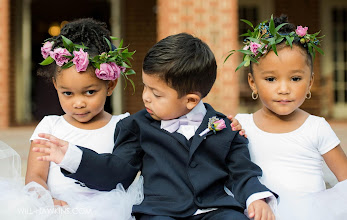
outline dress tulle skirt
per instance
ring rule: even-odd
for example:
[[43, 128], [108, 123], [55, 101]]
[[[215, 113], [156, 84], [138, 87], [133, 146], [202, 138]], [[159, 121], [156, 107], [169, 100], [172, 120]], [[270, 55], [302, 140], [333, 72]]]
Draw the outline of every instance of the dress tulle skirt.
[[298, 193], [297, 194], [293, 192], [288, 195], [280, 195], [280, 202], [278, 208], [278, 212], [279, 216], [275, 219], [286, 220], [347, 220], [347, 180], [338, 183], [333, 187], [329, 189], [319, 192], [302, 195]]
[[67, 202], [69, 206], [54, 206], [51, 193], [39, 184], [32, 182], [24, 186], [24, 182], [20, 174], [20, 156], [11, 148], [0, 141], [0, 219], [12, 219], [27, 220], [46, 219], [50, 220], [71, 219], [71, 220], [84, 219], [90, 220], [99, 219], [130, 220], [135, 219], [131, 214], [133, 205], [142, 203], [143, 197], [143, 176], [138, 177], [126, 191], [120, 183], [116, 188], [109, 192], [99, 191], [92, 194], [86, 194], [70, 191], [66, 188], [59, 194], [59, 190], [55, 190], [53, 197]]

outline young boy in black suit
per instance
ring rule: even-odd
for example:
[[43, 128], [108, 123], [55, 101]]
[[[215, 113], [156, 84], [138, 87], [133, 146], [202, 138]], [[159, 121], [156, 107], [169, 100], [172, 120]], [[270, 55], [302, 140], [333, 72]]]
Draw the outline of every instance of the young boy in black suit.
[[[133, 207], [133, 213], [139, 220], [154, 219], [184, 219], [188, 220], [203, 219], [249, 219], [242, 213], [246, 207], [251, 218], [266, 220], [274, 219], [274, 215], [265, 200], [270, 199], [275, 199], [273, 194], [263, 185], [256, 178], [262, 174], [261, 169], [250, 160], [246, 139], [231, 129], [229, 120], [222, 114], [216, 111], [209, 105], [201, 101], [209, 92], [215, 82], [217, 69], [215, 57], [209, 47], [199, 39], [184, 33], [170, 36], [160, 41], [150, 49], [144, 59], [142, 76], [144, 87], [142, 98], [145, 105], [145, 109], [120, 121], [117, 125], [115, 133], [115, 147], [112, 154], [98, 154], [91, 150], [73, 145], [45, 134], [40, 136], [49, 140], [34, 140], [39, 144], [44, 144], [48, 148], [38, 148], [33, 150], [49, 154], [38, 159], [52, 161], [61, 165], [63, 174], [84, 183], [88, 187], [100, 190], [111, 190], [120, 182], [127, 188], [140, 170], [144, 178], [144, 201], [139, 205]], [[68, 148], [80, 150], [77, 166], [65, 164], [63, 160]], [[227, 195], [226, 189], [230, 189], [234, 196]]]

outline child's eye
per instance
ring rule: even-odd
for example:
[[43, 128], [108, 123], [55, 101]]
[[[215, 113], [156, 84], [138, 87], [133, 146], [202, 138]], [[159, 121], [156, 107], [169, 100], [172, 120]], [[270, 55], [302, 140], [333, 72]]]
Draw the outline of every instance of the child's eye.
[[85, 93], [88, 95], [92, 95], [97, 91], [93, 90], [90, 90]]
[[264, 80], [271, 82], [275, 81], [275, 78], [273, 77], [268, 77]]
[[62, 93], [66, 96], [71, 96], [72, 94], [72, 92], [64, 92]]
[[157, 98], [162, 97], [158, 95], [153, 93], [153, 95]]
[[296, 82], [301, 80], [301, 77], [294, 77], [293, 76], [292, 81], [295, 81]]

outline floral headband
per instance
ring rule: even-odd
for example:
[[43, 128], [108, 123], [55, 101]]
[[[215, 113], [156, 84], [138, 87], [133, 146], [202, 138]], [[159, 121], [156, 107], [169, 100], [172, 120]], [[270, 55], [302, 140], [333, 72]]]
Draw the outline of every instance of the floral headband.
[[[132, 68], [129, 60], [136, 51], [129, 52], [127, 48], [122, 48], [123, 42], [122, 39], [118, 48], [113, 49], [111, 42], [106, 38], [104, 38], [109, 46], [110, 50], [109, 52], [105, 52], [99, 55], [90, 58], [88, 52], [84, 52], [84, 50], [89, 48], [83, 45], [74, 44], [71, 40], [61, 35], [64, 47], [64, 48], [59, 47], [52, 50], [53, 45], [55, 41], [50, 41], [51, 39], [46, 40], [46, 41], [41, 49], [41, 54], [45, 60], [40, 63], [40, 65], [48, 65], [55, 61], [57, 65], [65, 69], [75, 65], [77, 72], [81, 72], [85, 71], [90, 63], [95, 69], [95, 73], [98, 78], [104, 80], [113, 80], [117, 79], [121, 75], [127, 80], [131, 83], [134, 90], [135, 88], [134, 82], [127, 76], [135, 74], [134, 70], [130, 69], [126, 71], [127, 68]], [[117, 38], [111, 36], [110, 38], [113, 40], [117, 40]]]
[[[317, 51], [324, 56], [324, 53], [322, 49], [318, 47], [320, 43], [319, 39], [325, 36], [317, 37], [320, 32], [313, 34], [307, 34], [308, 27], [297, 26], [296, 30], [288, 34], [282, 34], [278, 32], [283, 26], [289, 23], [284, 23], [276, 27], [272, 16], [268, 26], [266, 20], [254, 28], [253, 24], [250, 21], [242, 19], [241, 20], [253, 28], [253, 32], [249, 29], [247, 33], [240, 35], [247, 38], [244, 41], [245, 46], [240, 50], [236, 50], [244, 54], [243, 60], [236, 69], [235, 72], [243, 66], [249, 66], [251, 62], [259, 63], [257, 59], [272, 49], [278, 57], [276, 45], [280, 43], [284, 40], [286, 40], [286, 44], [292, 46], [293, 41], [299, 41], [306, 48], [314, 60], [315, 56], [315, 51]], [[224, 62], [226, 62], [229, 57], [236, 52], [235, 50], [231, 50], [226, 58]]]

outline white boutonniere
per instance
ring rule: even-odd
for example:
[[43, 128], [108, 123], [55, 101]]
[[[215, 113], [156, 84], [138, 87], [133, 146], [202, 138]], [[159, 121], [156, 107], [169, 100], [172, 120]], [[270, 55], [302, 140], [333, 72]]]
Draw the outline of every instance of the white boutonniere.
[[216, 133], [216, 132], [221, 130], [225, 128], [226, 128], [225, 121], [223, 119], [219, 119], [215, 116], [211, 118], [209, 118], [208, 127], [209, 128], [207, 128], [198, 135], [202, 136], [206, 134], [210, 131], [213, 131], [215, 135]]

